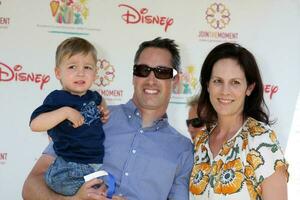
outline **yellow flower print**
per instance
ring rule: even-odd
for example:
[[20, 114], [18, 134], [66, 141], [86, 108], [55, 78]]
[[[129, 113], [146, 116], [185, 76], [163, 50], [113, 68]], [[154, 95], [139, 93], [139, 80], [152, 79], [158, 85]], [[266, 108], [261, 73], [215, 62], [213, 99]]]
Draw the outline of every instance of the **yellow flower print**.
[[285, 167], [287, 167], [287, 165], [285, 161], [283, 160], [276, 160], [274, 168], [276, 170], [284, 166]]
[[225, 143], [222, 148], [220, 152], [220, 155], [223, 156], [229, 155], [227, 154], [231, 151], [229, 150], [232, 150], [235, 143], [235, 139], [234, 139], [232, 140], [231, 140]]
[[207, 153], [208, 151], [205, 145], [201, 145], [201, 152], [203, 155]]
[[257, 200], [258, 195], [261, 196], [261, 188], [258, 186], [254, 186], [257, 185], [256, 181], [255, 172], [252, 166], [249, 165], [245, 167], [245, 169], [244, 173], [246, 177], [246, 183], [250, 196], [251, 200]]
[[217, 161], [212, 164], [211, 174], [214, 176], [218, 174], [220, 172], [222, 165], [223, 167], [223, 162], [221, 159]]
[[277, 139], [276, 135], [274, 131], [271, 131], [269, 135], [270, 138], [273, 143], [277, 143]]
[[238, 192], [241, 188], [244, 181], [244, 176], [242, 172], [243, 167], [240, 159], [235, 159], [237, 160], [230, 161], [222, 166], [222, 169], [215, 178], [216, 183], [214, 187], [214, 192], [218, 194], [225, 194], [223, 195], [232, 194]]
[[208, 134], [205, 134], [203, 131], [203, 135], [201, 132], [201, 134], [197, 134], [196, 138], [194, 140], [194, 146], [195, 144], [194, 148], [195, 152], [197, 152], [199, 148], [200, 147], [201, 147], [204, 142], [208, 139]]
[[242, 150], [245, 150], [247, 148], [248, 144], [248, 132], [243, 130], [242, 130], [240, 135], [242, 139], [243, 143], [242, 144]]
[[264, 164], [264, 162], [263, 158], [260, 153], [261, 152], [255, 151], [257, 150], [252, 149], [247, 155], [246, 159], [249, 164], [255, 169], [257, 169], [260, 165]]
[[285, 160], [283, 160], [279, 159], [281, 160], [276, 160], [274, 168], [275, 171], [280, 168], [284, 167], [285, 169], [285, 174], [288, 182], [289, 178], [288, 165]]
[[254, 177], [255, 174], [254, 171], [253, 167], [248, 165], [249, 166], [245, 166], [245, 168], [244, 173], [247, 178], [251, 178]]
[[194, 168], [193, 168], [190, 180], [190, 185], [189, 185], [191, 193], [198, 195], [202, 194], [205, 190], [209, 182], [209, 178], [210, 166], [208, 163], [201, 163], [199, 164], [194, 166]]
[[254, 187], [253, 183], [251, 182], [253, 181], [247, 180], [246, 183], [250, 197], [251, 200], [253, 200], [262, 199], [257, 197], [260, 196], [261, 196], [262, 192], [261, 191], [261, 187]]
[[248, 123], [249, 130], [250, 134], [252, 137], [263, 134], [266, 131], [264, 127], [262, 127], [262, 125], [258, 122], [255, 120], [251, 118], [249, 118]]

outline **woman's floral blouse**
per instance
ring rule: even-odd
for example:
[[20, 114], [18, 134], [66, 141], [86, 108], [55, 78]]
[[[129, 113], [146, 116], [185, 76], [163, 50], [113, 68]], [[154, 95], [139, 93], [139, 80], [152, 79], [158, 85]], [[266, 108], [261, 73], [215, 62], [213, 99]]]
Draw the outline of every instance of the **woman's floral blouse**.
[[261, 184], [264, 179], [273, 174], [277, 167], [283, 166], [288, 167], [282, 151], [280, 147], [274, 131], [267, 125], [252, 118], [248, 118], [244, 124], [234, 136], [224, 144], [218, 155], [214, 159], [209, 146], [209, 132], [205, 131], [200, 131], [194, 140], [195, 148], [194, 165], [190, 180], [190, 200], [222, 199], [223, 200], [235, 199], [250, 200], [257, 200], [262, 199], [261, 194]]

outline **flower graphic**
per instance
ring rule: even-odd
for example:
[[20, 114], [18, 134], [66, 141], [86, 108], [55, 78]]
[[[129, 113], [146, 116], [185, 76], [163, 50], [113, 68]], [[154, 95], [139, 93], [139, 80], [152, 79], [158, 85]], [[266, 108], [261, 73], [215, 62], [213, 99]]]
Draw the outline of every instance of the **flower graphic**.
[[226, 195], [235, 193], [239, 191], [242, 187], [243, 181], [244, 183], [244, 178], [242, 170], [243, 170], [243, 166], [241, 161], [239, 158], [237, 159], [229, 162], [222, 165], [221, 170], [217, 170], [217, 174], [214, 178], [215, 183], [214, 188], [214, 192], [218, 194], [222, 194]]
[[205, 190], [209, 182], [209, 177], [210, 167], [209, 163], [202, 163], [195, 165], [192, 171], [191, 177], [190, 180], [190, 189], [191, 193], [198, 195], [202, 194]]
[[104, 86], [104, 87], [109, 85], [113, 80], [115, 76], [115, 71], [114, 67], [110, 64], [110, 62], [104, 59], [99, 59], [97, 63], [97, 67], [99, 67], [98, 74], [95, 82], [93, 83], [96, 84], [98, 86]]
[[207, 21], [210, 25], [212, 27], [215, 29], [223, 29], [230, 21], [230, 13], [228, 9], [221, 3], [213, 3], [206, 11], [206, 19]]

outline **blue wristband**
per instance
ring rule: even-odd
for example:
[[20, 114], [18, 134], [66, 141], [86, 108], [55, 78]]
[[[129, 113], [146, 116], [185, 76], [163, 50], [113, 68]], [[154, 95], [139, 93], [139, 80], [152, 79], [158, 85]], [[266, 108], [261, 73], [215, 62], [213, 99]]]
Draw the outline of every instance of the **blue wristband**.
[[115, 179], [109, 172], [108, 175], [101, 177], [101, 179], [103, 179], [107, 187], [108, 187], [107, 192], [107, 196], [108, 198], [112, 198], [113, 194], [114, 196], [116, 184], [115, 183]]

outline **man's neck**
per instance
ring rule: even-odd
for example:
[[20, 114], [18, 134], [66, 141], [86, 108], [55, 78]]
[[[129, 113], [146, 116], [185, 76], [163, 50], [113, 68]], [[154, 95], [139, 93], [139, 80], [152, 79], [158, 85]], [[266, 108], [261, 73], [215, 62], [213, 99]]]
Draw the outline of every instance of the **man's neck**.
[[156, 110], [149, 110], [141, 109], [140, 112], [141, 112], [142, 122], [142, 127], [150, 127], [152, 126], [154, 122], [162, 118], [165, 113], [165, 112], [163, 113]]

